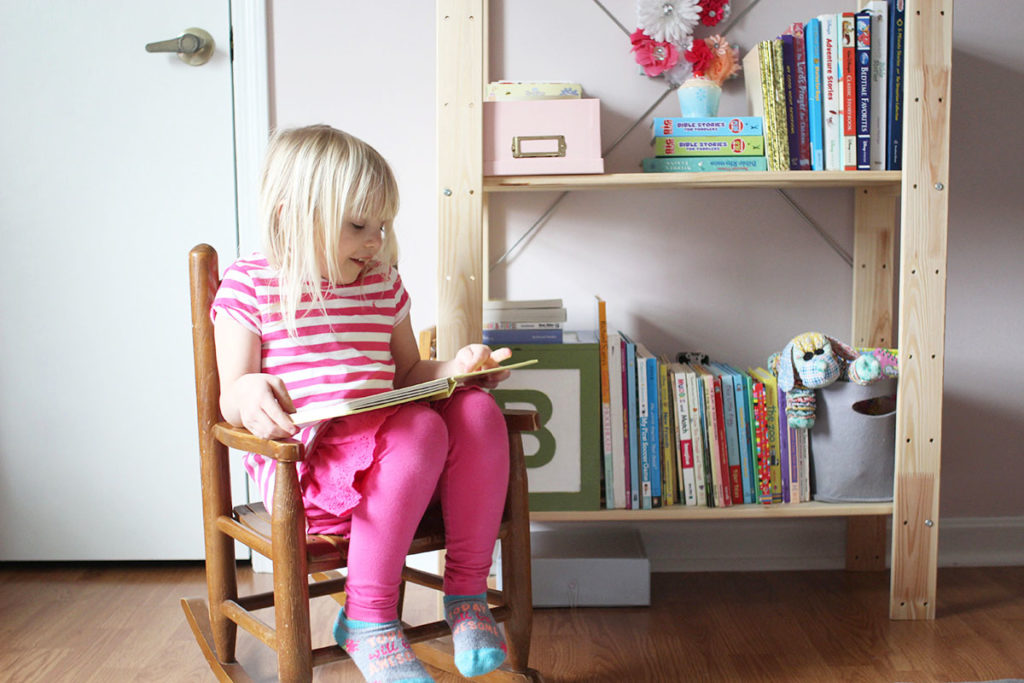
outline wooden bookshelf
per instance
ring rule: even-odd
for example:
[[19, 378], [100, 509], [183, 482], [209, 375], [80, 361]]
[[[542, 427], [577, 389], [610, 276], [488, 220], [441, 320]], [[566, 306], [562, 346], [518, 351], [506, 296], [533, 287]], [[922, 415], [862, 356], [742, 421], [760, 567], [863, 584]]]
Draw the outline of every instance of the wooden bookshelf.
[[885, 187], [898, 189], [903, 175], [898, 171], [829, 171], [817, 172], [795, 171], [771, 172], [731, 172], [598, 174], [590, 175], [512, 176], [484, 176], [483, 189], [488, 192], [607, 190], [652, 189], [688, 189], [815, 188]]
[[661, 521], [686, 521], [745, 519], [766, 519], [820, 517], [858, 517], [892, 515], [892, 503], [873, 503], [839, 504], [815, 502], [795, 504], [751, 505], [737, 505], [721, 508], [713, 508], [690, 506], [671, 506], [647, 510], [628, 510], [622, 509], [587, 511], [532, 511], [530, 517], [532, 521], [542, 522]]
[[[450, 358], [461, 345], [481, 339], [482, 303], [488, 288], [484, 260], [487, 231], [486, 197], [493, 192], [661, 189], [678, 191], [719, 188], [850, 188], [854, 195], [854, 227], [852, 337], [856, 346], [897, 346], [900, 350], [900, 377], [897, 410], [894, 495], [892, 504], [835, 505], [814, 503], [768, 507], [747, 505], [721, 509], [674, 507], [648, 511], [533, 512], [536, 521], [597, 521], [686, 520], [838, 516], [847, 518], [847, 568], [885, 570], [886, 523], [891, 519], [890, 619], [935, 619], [939, 509], [949, 167], [949, 105], [952, 52], [952, 0], [906, 0], [905, 100], [902, 172], [763, 172], [627, 174], [508, 177], [482, 176], [482, 96], [487, 77], [487, 0], [437, 0], [437, 135], [445, 143], [438, 157], [439, 238], [437, 356]], [[898, 338], [894, 337], [895, 321], [900, 320]]]

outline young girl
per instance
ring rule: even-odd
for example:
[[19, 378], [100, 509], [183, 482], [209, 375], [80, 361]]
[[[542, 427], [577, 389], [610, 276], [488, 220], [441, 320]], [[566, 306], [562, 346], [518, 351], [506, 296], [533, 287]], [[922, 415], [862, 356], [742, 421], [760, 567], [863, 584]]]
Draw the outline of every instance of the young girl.
[[[369, 681], [432, 681], [401, 634], [397, 611], [401, 569], [416, 528], [427, 506], [438, 500], [443, 509], [447, 547], [444, 580], [445, 618], [452, 627], [456, 664], [464, 676], [479, 676], [500, 666], [506, 646], [483, 597], [507, 487], [509, 453], [503, 418], [491, 395], [475, 387], [460, 388], [446, 401], [403, 404], [297, 428], [287, 415], [296, 409], [369, 395], [465, 371], [492, 367], [509, 355], [475, 343], [460, 349], [453, 361], [420, 360], [409, 317], [410, 299], [395, 268], [397, 249], [391, 226], [399, 205], [396, 181], [387, 162], [369, 144], [325, 125], [278, 132], [269, 145], [261, 191], [262, 252], [239, 260], [227, 269], [213, 306], [222, 413], [226, 420], [264, 438], [293, 437], [305, 443], [307, 456], [298, 469], [309, 534], [339, 534], [349, 537], [347, 596], [334, 628], [335, 637]], [[275, 462], [249, 453], [244, 464], [270, 506]], [[478, 378], [476, 384], [490, 389], [509, 374], [504, 370]]]

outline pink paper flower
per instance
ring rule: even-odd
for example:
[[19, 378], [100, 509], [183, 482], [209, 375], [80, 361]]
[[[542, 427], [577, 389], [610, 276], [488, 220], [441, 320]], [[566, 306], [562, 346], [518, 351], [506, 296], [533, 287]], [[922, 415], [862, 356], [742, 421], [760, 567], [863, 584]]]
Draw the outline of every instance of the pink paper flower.
[[630, 36], [632, 45], [631, 51], [635, 53], [635, 60], [643, 69], [648, 76], [654, 77], [675, 66], [679, 59], [679, 52], [676, 46], [668, 42], [656, 41], [644, 33], [642, 29], [637, 28]]

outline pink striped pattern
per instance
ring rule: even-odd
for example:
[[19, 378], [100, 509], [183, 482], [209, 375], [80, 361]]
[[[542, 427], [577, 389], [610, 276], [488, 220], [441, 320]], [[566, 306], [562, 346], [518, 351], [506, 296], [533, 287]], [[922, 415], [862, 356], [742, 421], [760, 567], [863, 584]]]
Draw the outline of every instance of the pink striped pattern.
[[[392, 389], [395, 369], [390, 347], [392, 329], [409, 314], [410, 300], [395, 269], [376, 268], [354, 285], [335, 286], [323, 282], [324, 309], [305, 295], [297, 315], [297, 337], [290, 336], [276, 307], [278, 299], [278, 279], [264, 256], [255, 254], [238, 260], [227, 269], [213, 304], [211, 315], [225, 314], [261, 338], [262, 371], [283, 378], [296, 409], [379, 393]], [[245, 465], [270, 506], [273, 486], [273, 461], [249, 453], [245, 458]], [[309, 425], [296, 436], [307, 446], [313, 444], [319, 425]]]

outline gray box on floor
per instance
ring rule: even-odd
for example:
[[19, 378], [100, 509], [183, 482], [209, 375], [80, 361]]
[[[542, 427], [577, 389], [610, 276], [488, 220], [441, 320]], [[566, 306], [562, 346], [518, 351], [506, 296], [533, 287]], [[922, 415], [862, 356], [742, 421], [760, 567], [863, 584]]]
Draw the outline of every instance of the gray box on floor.
[[629, 529], [577, 529], [531, 531], [533, 603], [535, 607], [614, 606], [650, 606], [650, 566], [639, 532]]

